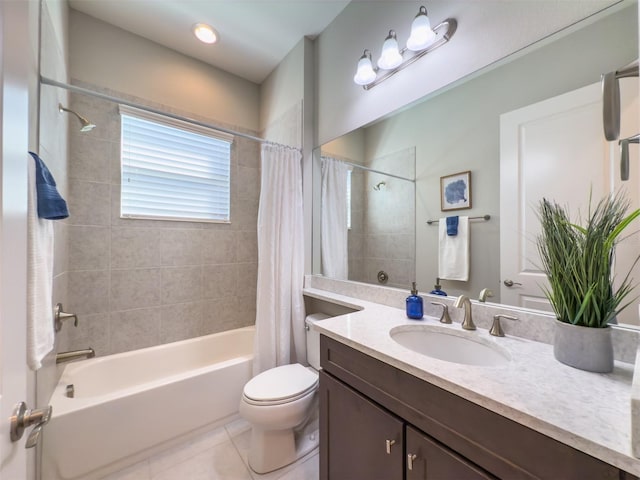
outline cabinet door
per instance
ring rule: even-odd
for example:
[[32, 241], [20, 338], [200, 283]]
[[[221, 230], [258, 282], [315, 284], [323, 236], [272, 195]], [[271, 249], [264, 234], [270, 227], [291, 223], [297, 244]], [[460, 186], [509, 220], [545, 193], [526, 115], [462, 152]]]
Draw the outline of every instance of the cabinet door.
[[320, 371], [320, 390], [321, 398], [320, 419], [321, 457], [320, 474], [321, 480], [403, 480], [403, 422], [396, 417], [326, 373]]
[[406, 475], [406, 480], [484, 480], [496, 478], [461, 456], [412, 427], [406, 426], [406, 460], [407, 464]]

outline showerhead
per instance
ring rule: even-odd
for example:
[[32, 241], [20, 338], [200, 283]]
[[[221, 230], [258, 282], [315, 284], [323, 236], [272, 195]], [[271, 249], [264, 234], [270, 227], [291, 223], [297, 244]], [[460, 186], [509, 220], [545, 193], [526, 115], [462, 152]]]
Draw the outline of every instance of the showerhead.
[[61, 103], [58, 106], [60, 112], [67, 112], [72, 114], [76, 116], [81, 123], [81, 127], [80, 132], [86, 132], [90, 131], [97, 126], [96, 125], [87, 120], [87, 119], [76, 112], [64, 107]]

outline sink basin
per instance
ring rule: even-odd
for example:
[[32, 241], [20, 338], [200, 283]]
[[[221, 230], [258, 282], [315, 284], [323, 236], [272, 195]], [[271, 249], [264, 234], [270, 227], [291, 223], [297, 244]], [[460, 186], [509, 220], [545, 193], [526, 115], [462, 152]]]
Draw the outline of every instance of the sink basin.
[[510, 355], [506, 350], [488, 339], [482, 338], [475, 332], [458, 331], [450, 328], [427, 325], [406, 325], [392, 328], [389, 334], [393, 340], [406, 348], [426, 356], [441, 360], [462, 364], [478, 366], [498, 366], [506, 364], [510, 361]]

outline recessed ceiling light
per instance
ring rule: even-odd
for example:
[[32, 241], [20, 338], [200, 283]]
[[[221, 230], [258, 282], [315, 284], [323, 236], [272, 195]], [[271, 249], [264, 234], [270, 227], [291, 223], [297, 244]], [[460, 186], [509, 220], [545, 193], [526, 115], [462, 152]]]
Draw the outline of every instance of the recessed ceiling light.
[[216, 31], [210, 26], [206, 24], [202, 23], [198, 23], [193, 26], [192, 30], [195, 36], [202, 42], [208, 44], [212, 44], [216, 43], [218, 39], [218, 35]]

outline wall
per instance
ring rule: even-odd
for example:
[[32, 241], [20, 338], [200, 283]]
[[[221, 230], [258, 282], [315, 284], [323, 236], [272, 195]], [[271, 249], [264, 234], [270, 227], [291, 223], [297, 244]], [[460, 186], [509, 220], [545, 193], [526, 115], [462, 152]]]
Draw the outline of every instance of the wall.
[[257, 107], [259, 100], [258, 85], [208, 65], [81, 13], [71, 9], [70, 20], [70, 34], [72, 39], [69, 49], [71, 59], [71, 78], [97, 85], [140, 98], [156, 99], [168, 107], [190, 112], [217, 122], [241, 127], [253, 131], [259, 131], [259, 119]]
[[[599, 81], [601, 72], [612, 71], [638, 57], [637, 43], [628, 41], [638, 36], [636, 3], [630, 7], [574, 33], [471, 80], [365, 129], [366, 156], [381, 155], [411, 146], [416, 148], [417, 172], [417, 209], [416, 213], [417, 279], [423, 290], [430, 289], [437, 275], [437, 227], [427, 225], [426, 220], [446, 216], [440, 209], [440, 177], [465, 170], [472, 170], [473, 208], [452, 213], [475, 216], [489, 214], [493, 217], [489, 222], [474, 222], [471, 227], [471, 276], [469, 282], [442, 282], [444, 290], [451, 295], [465, 293], [476, 299], [481, 288], [490, 287], [497, 296], [492, 300], [498, 301], [500, 288], [499, 195], [500, 188], [499, 167], [499, 114]], [[583, 62], [575, 57], [589, 51]]]
[[[364, 237], [363, 280], [368, 283], [377, 283], [378, 271], [385, 271], [388, 276], [387, 286], [406, 288], [416, 278], [415, 243], [415, 183], [372, 172], [364, 171]], [[398, 175], [408, 178], [415, 178], [415, 149], [410, 147], [402, 150], [368, 160], [367, 165], [373, 169]], [[379, 185], [379, 190], [372, 188]]]
[[[378, 283], [378, 272], [383, 271], [388, 275], [387, 286], [405, 287], [415, 280], [415, 187], [414, 183], [353, 167], [351, 175], [351, 227], [348, 232], [348, 280], [370, 283]], [[322, 155], [351, 163], [361, 164], [378, 171], [387, 172], [407, 178], [415, 178], [415, 149], [411, 147], [379, 157], [367, 158], [365, 151], [365, 129], [359, 129], [322, 146]], [[377, 190], [373, 190], [380, 182], [386, 183]]]
[[301, 119], [302, 107], [301, 103], [304, 95], [304, 70], [305, 40], [302, 39], [260, 85], [260, 119], [259, 130], [269, 140], [297, 146], [302, 146]]
[[312, 41], [304, 37], [271, 73], [260, 86], [260, 128], [261, 136], [270, 141], [298, 147], [302, 149], [303, 180], [305, 255], [305, 273], [312, 271], [312, 244], [316, 239], [317, 229], [313, 224], [314, 218], [313, 214], [314, 168], [312, 151], [315, 144], [314, 111], [315, 97], [314, 50]]
[[378, 55], [383, 40], [390, 28], [397, 30], [399, 43], [406, 43], [411, 21], [419, 9], [421, 2], [351, 2], [316, 40], [317, 82], [317, 146], [378, 119], [518, 50], [611, 4], [616, 1], [570, 2], [544, 2], [529, 0], [515, 2], [458, 0], [433, 0], [427, 7], [434, 24], [451, 17], [458, 20], [458, 30], [447, 45], [423, 58], [408, 69], [368, 91], [354, 84], [352, 79], [357, 61], [365, 48], [369, 48], [374, 58]]
[[[260, 184], [258, 143], [236, 136], [232, 149], [231, 224], [221, 224], [121, 219], [119, 199], [120, 170], [119, 161], [120, 127], [116, 104], [73, 93], [71, 106], [98, 126], [86, 134], [71, 128], [69, 178], [69, 272], [68, 309], [79, 314], [80, 323], [77, 329], [70, 327], [70, 348], [94, 347], [99, 356], [183, 339], [252, 324], [255, 320], [255, 298], [257, 267], [256, 221]], [[251, 127], [258, 124], [257, 86], [186, 57], [180, 59], [175, 52], [73, 11], [70, 17], [70, 60], [74, 83], [118, 97], [223, 127], [255, 134]], [[147, 72], [163, 71], [159, 86], [137, 68], [130, 68], [134, 58], [149, 53], [144, 62]], [[102, 70], [97, 84], [87, 83], [87, 79], [97, 79], [91, 59], [99, 58], [110, 66]], [[203, 96], [200, 88], [190, 88], [195, 82], [212, 90]], [[89, 31], [96, 33], [92, 42], [83, 42]], [[113, 52], [127, 52], [120, 64]], [[219, 94], [226, 99], [219, 104], [215, 100]], [[113, 86], [127, 86], [123, 91]]]

